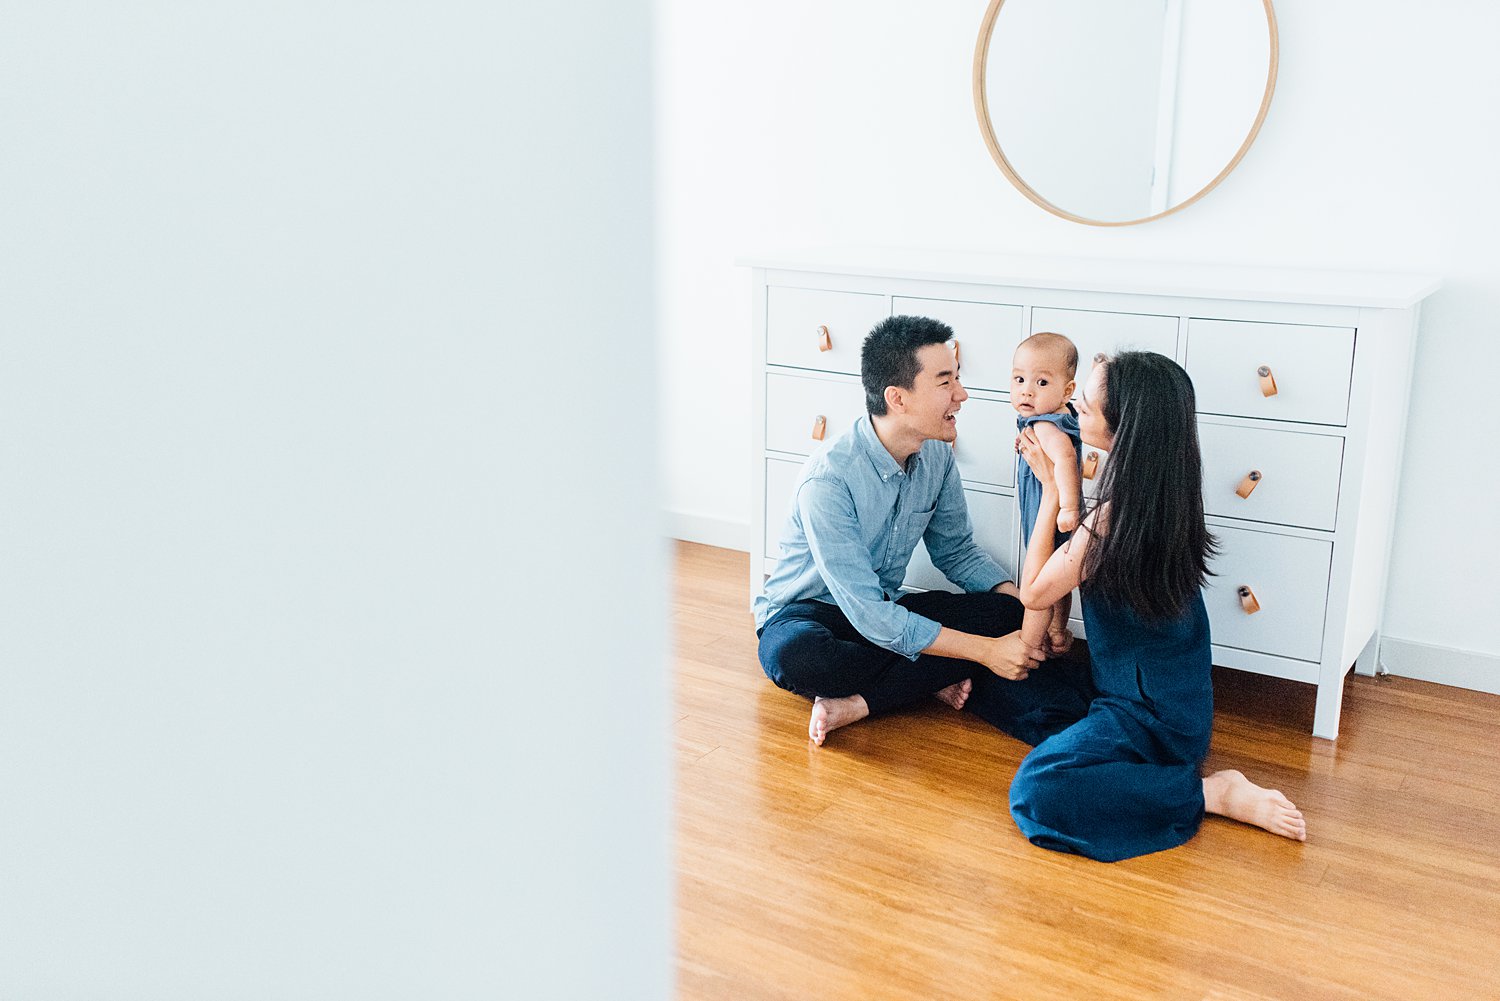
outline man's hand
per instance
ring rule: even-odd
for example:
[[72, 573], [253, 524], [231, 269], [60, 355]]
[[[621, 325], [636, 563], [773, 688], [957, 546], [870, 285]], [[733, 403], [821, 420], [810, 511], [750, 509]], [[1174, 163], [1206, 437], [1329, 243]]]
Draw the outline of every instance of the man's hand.
[[1004, 636], [986, 639], [985, 648], [979, 662], [999, 677], [1015, 681], [1025, 680], [1045, 655], [1041, 649], [1027, 647], [1018, 630]]
[[1018, 630], [1000, 638], [963, 632], [946, 626], [941, 627], [937, 639], [922, 652], [936, 656], [968, 660], [982, 665], [998, 676], [1010, 680], [1024, 680], [1030, 672], [1045, 656], [1041, 648], [1029, 648]]
[[1016, 584], [1011, 581], [1004, 581], [992, 588], [993, 592], [1010, 596], [1019, 599], [1019, 590]]

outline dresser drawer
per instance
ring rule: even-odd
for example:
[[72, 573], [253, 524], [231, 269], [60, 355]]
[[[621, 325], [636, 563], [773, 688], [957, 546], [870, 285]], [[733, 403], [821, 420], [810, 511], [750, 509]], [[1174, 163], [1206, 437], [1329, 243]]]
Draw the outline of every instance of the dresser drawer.
[[[1072, 339], [1080, 354], [1075, 384], [1085, 386], [1096, 354], [1117, 355], [1129, 349], [1160, 353], [1182, 364], [1194, 383], [1204, 466], [1203, 503], [1222, 548], [1205, 589], [1218, 663], [1317, 685], [1314, 735], [1336, 737], [1348, 660], [1380, 638], [1390, 534], [1388, 515], [1400, 477], [1395, 444], [1402, 434], [1419, 303], [1438, 285], [1432, 277], [1115, 262], [1058, 261], [951, 254], [900, 255], [874, 263], [864, 253], [848, 259], [801, 254], [754, 263], [754, 314], [765, 322], [755, 354], [769, 359], [754, 378], [754, 420], [757, 480], [765, 482], [764, 523], [754, 524], [757, 567], [773, 568], [802, 456], [818, 453], [811, 436], [816, 417], [827, 416], [826, 441], [861, 410], [852, 387], [841, 405], [825, 383], [856, 383], [863, 337], [888, 314], [926, 315], [950, 324], [958, 345], [963, 384], [975, 392], [960, 411], [954, 452], [977, 537], [1002, 565], [1015, 569], [1019, 545], [1010, 367], [1016, 347], [1027, 334], [1051, 329]], [[906, 580], [916, 588], [951, 588], [918, 547]], [[1081, 456], [1097, 455], [1084, 490], [1094, 504], [1112, 458], [1086, 445]], [[1242, 585], [1254, 591], [1260, 610], [1247, 614], [1236, 591]], [[1260, 473], [1246, 497], [1239, 490], [1251, 471]], [[819, 326], [828, 328], [828, 351], [819, 351]], [[1351, 467], [1348, 485], [1342, 481], [1346, 446]]]
[[[1212, 525], [1210, 529], [1220, 543], [1221, 551], [1210, 567], [1214, 573], [1204, 591], [1214, 644], [1313, 662], [1320, 660], [1331, 564], [1332, 544], [1325, 541]], [[1237, 589], [1242, 586], [1250, 587], [1260, 611], [1247, 614]]]
[[[1354, 328], [1298, 325], [1190, 318], [1185, 366], [1194, 383], [1199, 412], [1342, 426], [1346, 424], [1355, 337]], [[1274, 395], [1266, 395], [1262, 385], [1268, 377], [1274, 384]]]
[[[1344, 440], [1339, 436], [1223, 425], [1200, 421], [1199, 430], [1203, 459], [1205, 511], [1211, 515], [1327, 530], [1335, 528]], [[1248, 489], [1248, 497], [1238, 494], [1242, 486]]]
[[961, 381], [967, 388], [1003, 391], [1008, 389], [1015, 348], [1024, 337], [1023, 322], [1024, 311], [1021, 306], [937, 299], [899, 297], [892, 300], [893, 315], [915, 315], [935, 318], [951, 326], [960, 351]]
[[[773, 450], [806, 455], [847, 431], [865, 411], [863, 386], [856, 382], [774, 373], [766, 377], [766, 448]], [[821, 419], [822, 439], [813, 437]]]
[[[965, 495], [976, 542], [1010, 574], [1015, 577], [1015, 539], [1017, 532], [1013, 497], [965, 489]], [[957, 587], [939, 572], [932, 563], [924, 543], [918, 543], [903, 586], [928, 590], [958, 591]]]
[[1082, 392], [1096, 354], [1113, 355], [1125, 350], [1151, 351], [1175, 359], [1177, 355], [1179, 320], [1178, 316], [1091, 311], [1037, 307], [1032, 312], [1031, 333], [1049, 331], [1063, 334], [1073, 341], [1079, 352], [1075, 396]]
[[970, 397], [963, 405], [957, 416], [958, 435], [954, 448], [960, 474], [965, 483], [976, 482], [1008, 487], [1014, 485], [1015, 461], [1014, 443], [1016, 434], [1015, 413], [1009, 403]]
[[[884, 295], [779, 287], [767, 289], [767, 362], [772, 364], [859, 375], [861, 349], [865, 338], [874, 326], [888, 315], [887, 299]], [[823, 339], [822, 327], [827, 329], [828, 350], [821, 350]]]
[[799, 479], [803, 463], [796, 461], [766, 459], [765, 463], [764, 528], [764, 553], [769, 560], [779, 559], [780, 554], [779, 543], [791, 512], [793, 492]]

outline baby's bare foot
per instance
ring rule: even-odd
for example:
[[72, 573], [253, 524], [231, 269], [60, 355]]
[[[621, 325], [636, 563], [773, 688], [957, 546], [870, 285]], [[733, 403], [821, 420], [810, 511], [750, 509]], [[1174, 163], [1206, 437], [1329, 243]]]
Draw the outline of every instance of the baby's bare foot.
[[860, 695], [838, 698], [815, 698], [809, 726], [809, 736], [817, 746], [821, 746], [829, 733], [838, 728], [865, 718], [869, 713], [868, 705]]
[[962, 710], [972, 689], [972, 682], [969, 678], [962, 681], [946, 687], [935, 693], [935, 697], [956, 710]]
[[1262, 828], [1274, 834], [1298, 841], [1306, 841], [1306, 824], [1302, 813], [1279, 791], [1266, 789], [1251, 782], [1239, 771], [1230, 769], [1217, 772], [1203, 779], [1206, 812], [1220, 815]]

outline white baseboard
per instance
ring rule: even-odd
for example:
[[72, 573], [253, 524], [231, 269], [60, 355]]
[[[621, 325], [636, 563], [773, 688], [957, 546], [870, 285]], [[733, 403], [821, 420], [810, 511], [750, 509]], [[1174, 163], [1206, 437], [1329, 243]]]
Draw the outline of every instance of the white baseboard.
[[666, 517], [668, 534], [671, 538], [728, 549], [748, 552], [751, 532], [749, 523], [672, 510], [667, 510]]
[[1500, 656], [1436, 646], [1384, 636], [1381, 642], [1379, 659], [1386, 671], [1394, 675], [1500, 695]]

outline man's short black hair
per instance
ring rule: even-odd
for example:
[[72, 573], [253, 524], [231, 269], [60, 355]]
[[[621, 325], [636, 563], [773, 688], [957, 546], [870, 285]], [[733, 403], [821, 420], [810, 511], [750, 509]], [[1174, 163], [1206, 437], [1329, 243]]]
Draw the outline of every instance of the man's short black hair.
[[861, 373], [868, 413], [872, 416], [886, 415], [885, 390], [889, 385], [911, 390], [922, 367], [916, 353], [925, 345], [946, 343], [953, 338], [953, 328], [938, 320], [926, 317], [902, 315], [887, 318], [875, 326], [864, 341], [861, 360]]

